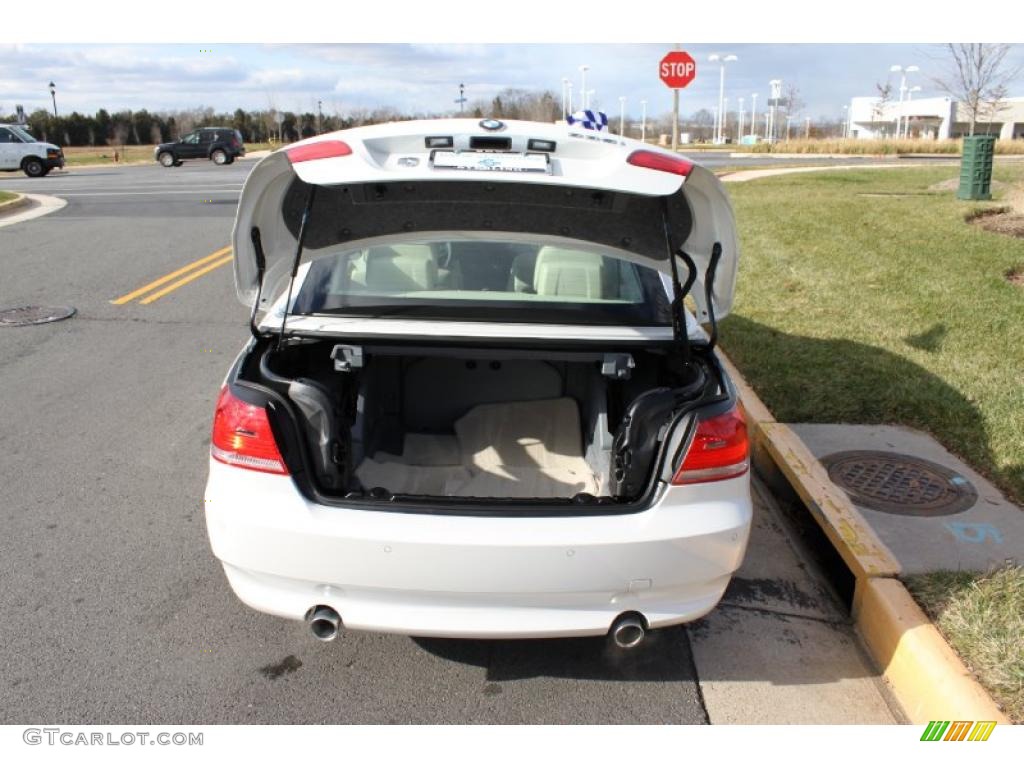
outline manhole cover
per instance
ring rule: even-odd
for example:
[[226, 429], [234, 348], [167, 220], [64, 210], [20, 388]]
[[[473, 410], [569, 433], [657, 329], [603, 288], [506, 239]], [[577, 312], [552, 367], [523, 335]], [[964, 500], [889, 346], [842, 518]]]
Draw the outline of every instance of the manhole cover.
[[47, 323], [62, 320], [70, 317], [76, 312], [75, 308], [66, 306], [51, 307], [35, 306], [24, 306], [14, 308], [0, 309], [0, 327], [7, 327], [22, 326]]
[[944, 466], [909, 455], [879, 451], [847, 451], [831, 454], [821, 460], [833, 482], [849, 494], [853, 503], [872, 509], [893, 514], [924, 517], [951, 515], [966, 511], [977, 502], [977, 492], [967, 479]]

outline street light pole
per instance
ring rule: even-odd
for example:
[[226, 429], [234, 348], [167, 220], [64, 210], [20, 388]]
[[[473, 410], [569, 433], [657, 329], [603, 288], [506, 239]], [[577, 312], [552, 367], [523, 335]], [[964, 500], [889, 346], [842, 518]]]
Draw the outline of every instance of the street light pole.
[[744, 97], [739, 97], [738, 100], [739, 105], [738, 110], [737, 140], [737, 144], [742, 142], [745, 117], [744, 108]]
[[726, 143], [726, 139], [728, 124], [728, 99], [726, 96], [723, 100], [723, 111], [720, 126], [720, 143]]
[[731, 54], [724, 55], [716, 54], [711, 54], [708, 59], [711, 62], [720, 62], [720, 87], [718, 105], [718, 110], [719, 118], [716, 122], [715, 143], [722, 143], [724, 131], [724, 120], [725, 110], [724, 103], [725, 99], [724, 94], [724, 87], [725, 67], [726, 63], [737, 61], [738, 57]]
[[891, 72], [901, 72], [900, 92], [896, 121], [896, 128], [895, 137], [899, 139], [901, 132], [901, 119], [902, 119], [904, 96], [907, 88], [906, 83], [908, 73], [920, 71], [918, 66], [914, 65], [904, 67], [900, 65], [893, 65], [889, 68]]
[[849, 115], [848, 113], [849, 105], [843, 105], [843, 117], [842, 138], [849, 138]]
[[758, 94], [755, 92], [752, 96], [751, 119], [751, 134], [756, 135], [757, 131], [756, 126], [757, 114], [757, 110], [756, 110]]
[[566, 108], [567, 103], [566, 98], [567, 86], [569, 82], [567, 78], [563, 77], [562, 80], [562, 86], [561, 115], [561, 119], [565, 120], [567, 115]]
[[805, 139], [809, 139], [810, 135], [811, 118], [808, 116], [806, 118]]
[[620, 136], [624, 136], [625, 105], [626, 101], [626, 96], [619, 96], [620, 108]]
[[582, 109], [586, 110], [588, 108], [586, 82], [586, 73], [589, 69], [589, 65], [580, 65], [578, 69], [581, 73], [581, 83], [580, 90], [582, 101]]
[[641, 101], [642, 114], [641, 133], [641, 142], [646, 142], [646, 106], [647, 102], [645, 99]]
[[568, 90], [567, 99], [567, 115], [572, 114], [573, 110], [573, 85], [571, 81], [567, 81], [567, 92]]
[[777, 128], [776, 123], [776, 113], [779, 100], [781, 96], [782, 88], [782, 79], [775, 79], [768, 82], [771, 88], [770, 113], [768, 124], [767, 138], [769, 143], [774, 143]]
[[464, 113], [464, 107], [466, 100], [464, 93], [465, 87], [463, 83], [459, 83], [459, 98], [455, 100], [459, 105], [459, 114], [461, 117]]
[[322, 133], [322, 102], [318, 98], [317, 105], [318, 110], [317, 129], [318, 134]]
[[50, 91], [53, 102], [53, 109], [55, 118], [58, 116], [55, 98], [56, 87], [53, 81], [51, 81], [48, 86]]

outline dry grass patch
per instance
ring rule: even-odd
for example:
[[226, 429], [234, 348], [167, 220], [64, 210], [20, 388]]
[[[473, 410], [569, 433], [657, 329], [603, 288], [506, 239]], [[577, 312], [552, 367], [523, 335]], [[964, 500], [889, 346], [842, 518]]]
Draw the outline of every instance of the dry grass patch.
[[907, 585], [913, 595], [972, 672], [1015, 723], [1024, 722], [1024, 597], [1024, 567], [1010, 567], [982, 575], [947, 571], [905, 578]]

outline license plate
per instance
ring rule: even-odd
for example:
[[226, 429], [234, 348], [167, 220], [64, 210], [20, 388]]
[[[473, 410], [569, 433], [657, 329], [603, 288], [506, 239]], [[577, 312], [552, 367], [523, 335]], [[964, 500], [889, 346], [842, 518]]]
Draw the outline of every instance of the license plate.
[[549, 157], [543, 153], [522, 153], [435, 151], [432, 158], [433, 168], [452, 170], [522, 172], [549, 172]]

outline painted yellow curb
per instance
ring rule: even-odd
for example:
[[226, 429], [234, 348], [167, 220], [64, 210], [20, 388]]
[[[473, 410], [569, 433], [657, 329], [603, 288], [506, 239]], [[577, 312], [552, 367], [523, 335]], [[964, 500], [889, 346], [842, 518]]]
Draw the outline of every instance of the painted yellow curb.
[[890, 578], [866, 578], [857, 580], [853, 609], [857, 628], [895, 693], [908, 718], [916, 723], [926, 723], [932, 720], [961, 720], [1009, 722], [986, 692], [972, 677], [959, 658], [927, 617], [901, 582]]
[[852, 615], [867, 648], [892, 689], [907, 717], [916, 724], [935, 720], [964, 720], [1009, 722], [985, 690], [971, 676], [963, 663], [896, 577], [901, 566], [846, 495], [832, 485], [826, 471], [798, 436], [788, 426], [775, 422], [775, 418], [720, 348], [716, 352], [735, 386], [747, 421], [755, 460], [767, 461], [781, 472], [796, 491], [856, 579]]

